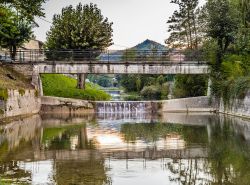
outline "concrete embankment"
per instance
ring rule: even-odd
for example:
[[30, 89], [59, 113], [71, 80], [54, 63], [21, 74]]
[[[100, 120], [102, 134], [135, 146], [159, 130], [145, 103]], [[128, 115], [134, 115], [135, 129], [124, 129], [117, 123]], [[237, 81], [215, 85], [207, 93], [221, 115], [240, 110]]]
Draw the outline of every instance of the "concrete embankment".
[[89, 101], [66, 98], [56, 97], [43, 96], [41, 99], [42, 105], [40, 113], [54, 113], [75, 115], [82, 114], [90, 113], [94, 113], [94, 104]]
[[173, 100], [157, 101], [103, 101], [94, 102], [67, 98], [51, 97], [41, 97], [42, 102], [41, 113], [65, 113], [75, 115], [73, 114], [92, 113], [96, 112], [99, 113], [127, 113], [131, 112], [137, 114], [148, 112], [160, 113], [163, 112], [211, 112], [215, 111], [215, 110], [211, 102], [209, 97], [200, 97], [177, 99]]
[[199, 97], [186, 98], [167, 100], [159, 101], [160, 104], [161, 102], [161, 112], [214, 112], [215, 110], [214, 104], [212, 103], [211, 99], [207, 96], [203, 96]]
[[38, 96], [38, 94], [36, 90], [28, 89], [26, 90], [6, 90], [7, 95], [6, 96], [6, 100], [0, 100], [0, 118], [5, 118], [9, 117], [25, 115], [30, 114], [34, 114], [39, 113], [41, 106], [41, 100]]
[[216, 105], [210, 98], [205, 96], [199, 97], [176, 99], [160, 101], [152, 101], [130, 102], [123, 101], [105, 102], [93, 102], [89, 101], [72, 99], [68, 98], [52, 97], [37, 97], [37, 90], [27, 90], [23, 91], [13, 90], [8, 90], [8, 97], [6, 101], [1, 100], [0, 103], [0, 118], [4, 118], [23, 115], [39, 113], [52, 114], [62, 114], [74, 116], [85, 114], [94, 113], [111, 114], [109, 113], [126, 114], [132, 113], [135, 114], [130, 116], [138, 117], [142, 113], [163, 113], [163, 117], [165, 115], [164, 112], [196, 112], [200, 114], [203, 112], [217, 112], [224, 113], [236, 116], [245, 117], [250, 118], [250, 97], [249, 93], [243, 100], [235, 100], [231, 106], [231, 108], [225, 108], [223, 101]]
[[236, 99], [232, 101], [228, 104], [224, 104], [226, 103], [222, 100], [220, 102], [218, 107], [217, 108], [218, 112], [230, 115], [242, 117], [250, 118], [250, 90], [246, 95], [244, 99]]

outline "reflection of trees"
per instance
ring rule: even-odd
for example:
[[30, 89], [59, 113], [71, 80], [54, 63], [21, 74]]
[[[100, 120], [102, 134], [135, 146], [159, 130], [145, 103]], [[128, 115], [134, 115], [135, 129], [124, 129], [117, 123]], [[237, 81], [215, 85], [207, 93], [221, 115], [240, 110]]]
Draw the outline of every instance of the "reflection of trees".
[[26, 182], [31, 182], [31, 172], [20, 168], [20, 163], [19, 165], [17, 161], [11, 161], [7, 162], [3, 163], [5, 164], [0, 163], [0, 184], [2, 183], [6, 183], [11, 184], [9, 183], [22, 184], [29, 184]]
[[70, 140], [72, 136], [73, 138], [75, 135], [78, 139], [76, 148], [79, 149], [93, 149], [94, 145], [93, 147], [92, 143], [88, 142], [87, 136], [86, 125], [84, 124], [82, 125], [75, 125], [56, 127], [50, 128], [46, 128], [44, 129], [43, 138], [43, 142], [46, 148], [46, 149], [53, 150], [66, 149], [70, 150], [72, 144]]
[[184, 185], [189, 184], [191, 185], [196, 184], [208, 184], [209, 180], [205, 178], [207, 178], [208, 173], [203, 170], [206, 169], [206, 162], [202, 159], [195, 158], [193, 159], [173, 159], [173, 161], [168, 163], [166, 167], [169, 169], [172, 174], [176, 174], [171, 176], [170, 175], [170, 180], [176, 182], [176, 183], [179, 182], [179, 183]]
[[103, 159], [95, 159], [94, 157], [90, 157], [90, 159], [76, 160], [59, 161], [55, 161], [54, 170], [55, 170], [54, 179], [57, 183], [59, 185], [75, 184], [84, 185], [86, 184], [91, 185], [108, 185], [112, 184], [111, 179], [111, 178], [107, 176], [106, 172], [107, 170], [105, 166], [104, 161]]
[[[170, 180], [178, 182], [182, 184], [215, 184], [213, 185], [231, 184], [248, 185], [250, 181], [250, 145], [238, 134], [236, 132], [232, 126], [231, 121], [227, 119], [222, 121], [218, 119], [217, 120], [213, 120], [213, 124], [211, 124], [211, 136], [209, 142], [207, 146], [208, 152], [208, 158], [200, 159], [202, 158], [184, 159], [174, 159], [166, 165], [167, 167], [172, 173], [171, 177], [175, 176]], [[202, 133], [197, 132], [198, 136], [196, 137], [204, 137]]]
[[175, 132], [176, 133], [181, 133], [183, 127], [180, 125], [171, 124], [157, 123], [150, 123], [146, 124], [144, 123], [132, 124], [126, 123], [121, 126], [121, 133], [124, 134], [124, 139], [129, 142], [132, 142], [137, 140], [138, 139], [143, 139], [147, 141], [148, 142], [152, 142], [156, 141], [160, 138], [166, 137], [168, 135], [167, 134]]
[[184, 139], [188, 144], [192, 144], [196, 143], [203, 144], [208, 142], [207, 138], [207, 134], [206, 127], [202, 126], [187, 126], [178, 124], [162, 123], [153, 123], [147, 124], [143, 123], [133, 124], [126, 123], [121, 126], [121, 133], [124, 134], [124, 137], [126, 141], [131, 142], [135, 141], [137, 139], [142, 139], [147, 141], [148, 142], [153, 142], [159, 140], [160, 138], [164, 138], [169, 134], [176, 133], [182, 135]]
[[212, 138], [209, 148], [209, 161], [211, 165], [211, 172], [214, 178], [214, 184], [241, 184], [239, 185], [249, 184], [250, 180], [250, 145], [244, 139], [241, 135], [237, 134], [232, 126], [232, 122], [228, 119], [224, 119], [220, 124], [219, 120], [213, 124], [212, 130], [213, 130], [211, 138]]

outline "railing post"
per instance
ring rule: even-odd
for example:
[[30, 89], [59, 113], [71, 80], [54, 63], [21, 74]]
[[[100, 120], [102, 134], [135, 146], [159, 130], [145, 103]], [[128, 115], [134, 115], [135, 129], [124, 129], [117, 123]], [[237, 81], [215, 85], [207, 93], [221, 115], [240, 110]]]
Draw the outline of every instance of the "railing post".
[[125, 61], [127, 64], [127, 48], [125, 51]]
[[74, 61], [74, 60], [73, 56], [74, 52], [75, 51], [71, 50], [70, 54], [71, 52], [70, 61]]
[[107, 51], [108, 53], [108, 64], [110, 61], [109, 56], [110, 58], [109, 54], [109, 50]]

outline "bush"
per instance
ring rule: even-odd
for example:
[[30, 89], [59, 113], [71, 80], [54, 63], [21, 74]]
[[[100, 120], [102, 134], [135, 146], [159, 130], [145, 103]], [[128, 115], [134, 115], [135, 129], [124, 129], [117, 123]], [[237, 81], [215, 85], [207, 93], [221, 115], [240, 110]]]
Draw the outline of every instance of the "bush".
[[160, 90], [159, 86], [151, 85], [150, 86], [146, 86], [142, 89], [140, 94], [147, 100], [157, 100], [161, 99], [161, 88]]
[[202, 96], [206, 95], [207, 88], [208, 84], [208, 77], [205, 75], [177, 75], [175, 79], [173, 93], [176, 98], [180, 98], [191, 97]]
[[163, 100], [167, 100], [168, 99], [169, 91], [169, 87], [168, 83], [164, 83], [163, 85], [162, 83], [161, 90], [161, 99]]
[[140, 101], [141, 99], [141, 97], [140, 96], [132, 95], [128, 95], [130, 96], [125, 96], [123, 99], [126, 101]]

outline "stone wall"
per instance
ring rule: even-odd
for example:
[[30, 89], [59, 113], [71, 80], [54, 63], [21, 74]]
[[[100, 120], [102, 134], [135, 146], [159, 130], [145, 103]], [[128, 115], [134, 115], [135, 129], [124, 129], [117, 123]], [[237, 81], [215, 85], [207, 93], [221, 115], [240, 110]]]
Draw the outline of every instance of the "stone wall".
[[75, 115], [89, 113], [94, 113], [94, 107], [93, 103], [89, 102], [89, 101], [74, 99], [67, 98], [55, 97], [44, 96], [41, 98], [42, 102], [41, 113], [57, 113], [61, 114], [62, 113], [66, 114]]
[[197, 97], [187, 98], [177, 99], [167, 100], [161, 101], [161, 108], [162, 112], [210, 112], [215, 111], [215, 110], [214, 106], [209, 97], [205, 96], [200, 96], [202, 97]]
[[32, 77], [33, 71], [33, 64], [28, 64], [29, 63], [25, 64], [16, 64], [14, 65], [10, 64], [6, 64], [6, 66], [7, 66], [13, 69], [13, 70], [18, 72], [19, 73], [23, 74], [25, 77], [30, 78]]
[[31, 114], [35, 114], [39, 112], [40, 111], [41, 103], [41, 99], [38, 97], [37, 92], [36, 90], [21, 90], [23, 91], [17, 90], [8, 90], [8, 97], [6, 101], [0, 101], [0, 107], [2, 114], [0, 112], [0, 118], [2, 118], [16, 116]]
[[250, 90], [245, 97], [245, 98], [241, 100], [239, 99], [234, 100], [230, 106], [224, 106], [224, 104], [223, 100], [220, 101], [219, 106], [218, 108], [217, 108], [220, 113], [224, 113], [226, 114], [238, 116], [250, 118]]

